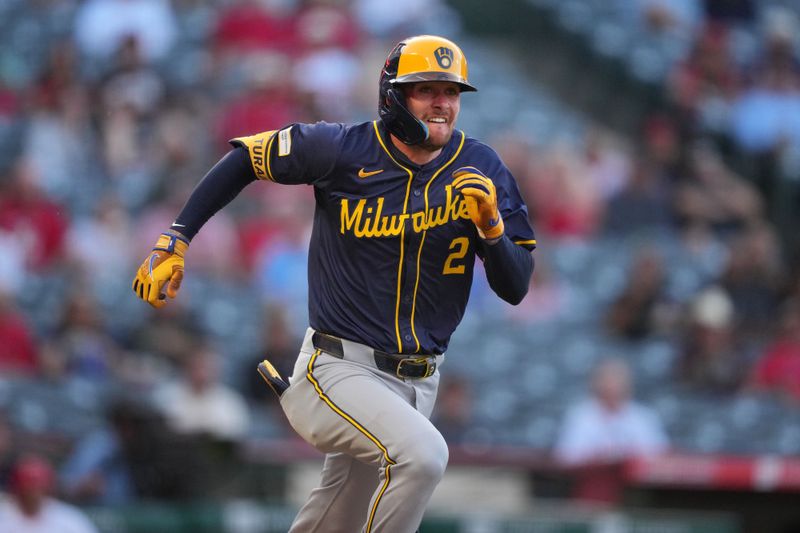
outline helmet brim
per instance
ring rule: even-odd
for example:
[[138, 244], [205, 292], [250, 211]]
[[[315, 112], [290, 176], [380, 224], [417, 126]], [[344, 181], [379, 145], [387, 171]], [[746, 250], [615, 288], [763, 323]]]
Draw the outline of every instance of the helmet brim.
[[401, 84], [425, 82], [449, 82], [456, 83], [460, 88], [462, 92], [474, 92], [478, 89], [471, 85], [462, 77], [446, 72], [417, 72], [398, 77], [391, 81], [392, 84]]

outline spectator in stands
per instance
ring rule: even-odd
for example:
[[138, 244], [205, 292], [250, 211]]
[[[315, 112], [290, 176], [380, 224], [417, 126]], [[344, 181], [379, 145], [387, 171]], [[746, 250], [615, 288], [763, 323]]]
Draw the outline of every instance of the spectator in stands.
[[792, 299], [785, 303], [780, 314], [780, 323], [776, 338], [769, 344], [761, 355], [755, 366], [750, 382], [751, 387], [758, 390], [768, 390], [776, 393], [794, 405], [800, 404], [800, 299]]
[[361, 37], [361, 31], [351, 9], [345, 3], [328, 0], [304, 0], [296, 17], [296, 24], [298, 47], [303, 53], [312, 52], [321, 48], [333, 48], [354, 52], [358, 49], [358, 45]]
[[534, 161], [531, 179], [527, 189], [532, 200], [531, 210], [535, 218], [538, 228], [552, 238], [563, 239], [586, 240], [594, 235], [602, 218], [605, 206], [605, 202], [598, 185], [591, 181], [591, 175], [587, 173], [583, 158], [578, 155], [575, 148], [566, 145], [553, 148], [545, 154], [541, 161]]
[[793, 262], [790, 263], [787, 269], [788, 273], [786, 277], [786, 285], [784, 293], [784, 297], [786, 300], [793, 299], [800, 299], [800, 257], [795, 257]]
[[50, 341], [63, 351], [68, 376], [101, 382], [113, 379], [120, 354], [120, 346], [105, 327], [98, 301], [87, 291], [76, 291], [68, 297], [64, 303], [60, 320], [55, 333]]
[[761, 220], [763, 209], [763, 203], [757, 191], [752, 185], [736, 175], [725, 166], [719, 154], [709, 144], [699, 143], [692, 148], [690, 159], [690, 174], [678, 184], [673, 206], [679, 221], [683, 226], [704, 225], [711, 227], [720, 234], [725, 235]]
[[254, 282], [264, 297], [285, 307], [289, 314], [291, 323], [305, 323], [308, 311], [306, 303], [308, 287], [307, 280], [308, 244], [310, 236], [310, 226], [306, 211], [308, 203], [304, 207], [296, 203], [285, 207], [290, 209], [285, 214], [283, 230], [278, 237], [270, 242], [260, 252], [254, 272]]
[[[535, 323], [553, 321], [573, 315], [571, 307], [580, 296], [571, 284], [565, 281], [557, 270], [552, 264], [550, 259], [542, 257], [537, 260], [536, 268], [529, 282], [529, 292], [525, 299], [516, 306], [512, 306], [496, 301], [484, 279], [476, 277], [472, 288], [471, 299], [480, 299], [481, 304], [473, 307], [473, 312], [480, 312], [484, 319], [497, 319], [499, 313], [508, 318], [513, 322], [524, 326]], [[476, 264], [476, 272], [483, 266]], [[479, 307], [479, 311], [474, 310]]]
[[225, 441], [236, 441], [245, 435], [249, 421], [249, 413], [246, 403], [240, 394], [220, 381], [219, 356], [209, 343], [205, 342], [184, 354], [182, 373], [178, 380], [164, 385], [155, 394], [156, 403], [165, 415], [170, 426], [179, 433], [204, 436]]
[[16, 92], [10, 85], [6, 79], [0, 80], [0, 126], [7, 127], [13, 123], [21, 109], [21, 100]]
[[330, 122], [345, 121], [353, 115], [354, 97], [362, 75], [360, 62], [355, 49], [359, 33], [355, 23], [348, 11], [329, 2], [316, 0], [311, 2], [298, 14], [297, 21], [298, 37], [302, 44], [302, 55], [293, 62], [292, 73], [294, 86], [308, 101], [307, 107], [313, 120], [325, 120]]
[[[116, 195], [108, 195], [98, 200], [93, 210], [85, 215], [76, 218], [75, 222], [70, 226], [66, 240], [68, 256], [80, 278], [76, 282], [85, 284], [98, 291], [94, 293], [95, 298], [101, 296], [100, 291], [119, 285], [118, 273], [130, 267], [131, 261], [130, 246], [127, 241], [133, 231], [129, 213]], [[93, 260], [97, 242], [102, 242], [106, 258], [101, 264]]]
[[738, 23], [743, 24], [750, 23], [755, 19], [756, 13], [754, 0], [704, 0], [706, 18], [712, 22], [733, 23]]
[[101, 113], [101, 139], [106, 168], [115, 188], [129, 208], [137, 209], [158, 193], [155, 168], [159, 151], [153, 129], [161, 110], [166, 92], [165, 81], [159, 71], [144, 60], [141, 43], [131, 36], [121, 41], [115, 54], [97, 88]]
[[459, 15], [442, 0], [404, 0], [402, 9], [397, 9], [394, 0], [354, 0], [353, 10], [360, 23], [361, 28], [373, 36], [395, 41], [409, 35], [431, 33], [436, 33], [445, 35], [455, 33], [460, 26]]
[[740, 345], [734, 333], [734, 307], [729, 295], [720, 287], [710, 287], [698, 294], [689, 305], [688, 319], [683, 336], [683, 347], [678, 369], [678, 379], [683, 382], [701, 391], [720, 393], [733, 393], [740, 389], [747, 371], [748, 361], [746, 348]]
[[122, 505], [131, 503], [137, 497], [133, 474], [134, 467], [128, 455], [134, 433], [139, 427], [137, 420], [142, 418], [143, 406], [133, 400], [121, 397], [111, 401], [107, 412], [107, 425], [95, 430], [79, 440], [71, 451], [60, 471], [60, 486], [66, 497], [75, 502], [92, 505]]
[[554, 451], [555, 457], [564, 464], [572, 466], [589, 463], [613, 463], [631, 457], [648, 456], [665, 452], [668, 446], [668, 438], [656, 413], [649, 408], [633, 400], [630, 369], [623, 359], [609, 358], [601, 361], [592, 372], [591, 396], [575, 404], [567, 411]]
[[33, 334], [26, 318], [19, 309], [12, 295], [0, 289], [0, 375], [30, 375], [36, 373], [39, 367], [38, 347]]
[[9, 178], [0, 185], [0, 232], [8, 232], [10, 236], [18, 240], [15, 253], [23, 256], [26, 267], [34, 271], [41, 272], [58, 266], [63, 258], [65, 236], [69, 223], [66, 208], [47, 197], [40, 183], [42, 178], [32, 163], [24, 158], [18, 158], [11, 169]]
[[141, 43], [131, 35], [120, 42], [110, 69], [101, 84], [103, 107], [110, 112], [123, 108], [129, 109], [139, 118], [145, 118], [153, 116], [158, 110], [165, 93], [164, 81], [160, 75], [153, 66], [147, 64], [144, 58]]
[[[126, 396], [127, 391], [112, 400], [108, 414], [110, 425], [109, 429], [114, 434], [111, 443], [100, 440], [86, 443], [97, 447], [89, 451], [89, 457], [81, 457], [74, 470], [67, 472], [64, 481], [78, 482], [71, 489], [82, 488], [84, 497], [91, 497], [93, 488], [101, 488], [108, 493], [101, 492], [97, 497], [110, 498], [177, 501], [209, 496], [211, 485], [201, 483], [208, 480], [206, 465], [195, 439], [175, 433], [141, 391], [132, 391], [133, 397]], [[93, 453], [122, 462], [113, 466], [97, 463], [97, 457], [92, 460]], [[95, 476], [104, 476], [107, 486], [97, 485], [93, 487]], [[129, 480], [132, 486], [132, 493], [127, 492]], [[82, 479], [88, 486], [80, 487]]]
[[469, 440], [469, 430], [472, 426], [473, 416], [472, 394], [469, 382], [466, 378], [452, 375], [441, 382], [436, 407], [431, 418], [432, 422], [449, 443], [462, 444]]
[[[23, 236], [16, 231], [5, 229], [0, 226], [0, 292], [7, 293], [11, 295], [18, 295], [24, 284], [26, 276], [29, 271], [26, 264], [26, 258], [18, 251], [24, 246], [23, 241]], [[2, 193], [0, 193], [0, 202], [2, 202]]]
[[653, 248], [644, 248], [639, 251], [627, 275], [627, 285], [613, 303], [606, 317], [608, 328], [615, 334], [629, 340], [640, 340], [654, 335], [670, 333], [677, 319], [677, 305], [667, 294], [667, 279], [663, 259]]
[[0, 407], [0, 499], [2, 499], [3, 493], [8, 486], [12, 464], [12, 456], [14, 444], [12, 428], [7, 414], [5, 410]]
[[4, 501], [0, 501], [0, 533], [97, 533], [97, 529], [85, 515], [78, 509], [48, 496], [53, 486], [54, 475], [50, 464], [42, 458], [34, 456], [27, 456], [16, 462], [12, 470], [10, 482], [11, 497]]
[[676, 116], [659, 113], [655, 113], [645, 118], [641, 134], [642, 139], [641, 150], [643, 160], [650, 166], [654, 168], [665, 185], [670, 185], [684, 177], [686, 164], [685, 159], [686, 139], [689, 133], [684, 130], [691, 124], [680, 121]]
[[530, 185], [532, 170], [535, 166], [535, 161], [541, 158], [544, 151], [541, 147], [536, 147], [531, 141], [511, 132], [501, 131], [493, 134], [489, 140], [492, 146], [497, 146], [496, 151], [517, 181], [522, 195], [528, 205], [534, 200], [527, 189]]
[[46, 61], [31, 93], [27, 95], [35, 109], [57, 109], [60, 105], [65, 93], [85, 85], [80, 77], [80, 68], [79, 55], [75, 44], [72, 40], [66, 39], [57, 42], [50, 46]]
[[787, 177], [796, 174], [798, 152], [800, 152], [800, 74], [800, 66], [795, 53], [800, 22], [796, 13], [785, 8], [775, 6], [765, 13], [765, 34], [764, 53], [753, 69], [755, 76], [752, 86], [742, 92], [733, 107], [731, 120], [733, 137], [744, 150], [756, 158], [757, 165], [754, 175], [758, 180], [763, 194], [774, 208]]
[[[703, 285], [718, 279], [724, 270], [730, 251], [724, 241], [706, 225], [702, 224], [687, 225], [681, 229], [680, 240], [683, 252], [687, 254], [688, 259], [702, 277]], [[692, 293], [696, 292], [699, 287], [693, 287]]]
[[644, 232], [658, 232], [671, 227], [670, 200], [671, 191], [660, 167], [647, 160], [639, 159], [634, 164], [629, 181], [616, 195], [611, 198], [606, 210], [603, 225], [604, 230], [608, 235], [621, 236]]
[[700, 0], [625, 0], [624, 4], [627, 4], [627, 12], [632, 13], [642, 27], [655, 34], [668, 34], [672, 36], [687, 39], [693, 35], [697, 27], [702, 21], [702, 8]]
[[674, 68], [668, 81], [671, 97], [687, 124], [702, 127], [720, 135], [727, 132], [730, 110], [741, 84], [740, 73], [729, 50], [729, 31], [725, 25], [708, 25], [702, 31], [696, 40], [688, 57]]
[[[84, 87], [76, 85], [64, 91], [57, 107], [51, 108], [38, 108], [31, 114], [31, 120], [25, 136], [25, 156], [35, 168], [35, 172], [41, 177], [39, 184], [49, 198], [69, 206], [72, 212], [85, 212], [94, 204], [103, 187], [96, 151], [97, 137], [91, 126], [89, 97]], [[48, 158], [40, 157], [41, 146], [48, 146]]]
[[[98, 194], [101, 184], [99, 179], [100, 171], [96, 153], [97, 137], [91, 122], [91, 105], [88, 87], [79, 80], [77, 54], [71, 42], [58, 42], [50, 50], [49, 60], [39, 80], [28, 95], [30, 121], [25, 132], [24, 153], [41, 177], [40, 184], [47, 196], [67, 205], [74, 211], [86, 211]], [[42, 146], [48, 146], [48, 157], [40, 157]]]
[[255, 371], [254, 366], [263, 359], [268, 359], [282, 376], [292, 376], [299, 340], [296, 335], [297, 331], [290, 319], [288, 311], [283, 305], [275, 303], [266, 305], [263, 312], [262, 340], [258, 351], [251, 359], [253, 364], [244, 367], [246, 381], [249, 385], [246, 390], [250, 397], [259, 400], [268, 399], [271, 405], [276, 404], [268, 393], [264, 382], [259, 373]]
[[216, 146], [221, 150], [228, 145], [228, 141], [243, 132], [248, 133], [277, 129], [290, 122], [304, 116], [303, 110], [297, 98], [298, 94], [288, 73], [292, 67], [292, 59], [287, 55], [276, 52], [262, 52], [238, 61], [245, 66], [241, 85], [236, 94], [221, 106], [216, 124]]
[[294, 13], [281, 6], [279, 2], [267, 2], [252, 0], [234, 0], [221, 9], [217, 20], [212, 43], [217, 52], [223, 55], [231, 55], [233, 59], [252, 52], [269, 50], [289, 53], [297, 45], [297, 39], [295, 33]]
[[148, 152], [150, 139], [144, 133], [148, 130], [139, 122], [139, 118], [131, 107], [124, 106], [113, 110], [103, 109], [100, 119], [101, 151], [104, 165], [112, 186], [118, 193], [126, 208], [132, 211], [137, 211], [147, 205], [147, 200], [154, 196], [156, 187], [152, 153]]
[[[620, 192], [629, 183], [632, 166], [632, 159], [623, 146], [621, 140], [611, 133], [598, 128], [591, 131], [587, 134], [584, 144], [584, 152], [583, 156], [586, 164], [586, 170], [590, 177], [590, 181], [596, 184], [602, 197], [607, 200]], [[524, 173], [514, 173], [515, 177], [524, 175]]]
[[601, 361], [592, 372], [591, 396], [572, 405], [567, 411], [554, 448], [554, 456], [562, 465], [572, 468], [576, 477], [575, 498], [615, 503], [620, 498], [623, 480], [621, 467], [625, 460], [653, 456], [666, 452], [669, 445], [667, 436], [659, 418], [653, 410], [635, 401], [632, 397], [632, 387], [629, 367], [621, 358], [609, 358]]
[[775, 313], [779, 306], [780, 292], [784, 284], [784, 270], [778, 237], [772, 227], [764, 221], [750, 226], [734, 237], [730, 243], [727, 263], [721, 276], [720, 283], [732, 300], [736, 318], [735, 328], [738, 336], [742, 341], [761, 341], [774, 333]]
[[[155, 146], [151, 147], [153, 151], [156, 198], [173, 188], [176, 183], [194, 186], [198, 176], [203, 174], [209, 163], [209, 159], [215, 157], [213, 132], [209, 129], [209, 109], [199, 95], [190, 92], [190, 97], [185, 99], [168, 99], [159, 108], [153, 124]], [[187, 138], [193, 139], [190, 143], [185, 142]]]
[[177, 34], [177, 27], [175, 17], [169, 1], [165, 0], [91, 0], [81, 3], [74, 22], [75, 38], [83, 54], [94, 60], [106, 60], [118, 49], [121, 42], [133, 37], [141, 47], [144, 59], [149, 62], [159, 61], [165, 58], [171, 49]]
[[[272, 431], [272, 435], [293, 435], [293, 431], [273, 393], [267, 385], [260, 373], [256, 371], [256, 364], [267, 358], [282, 376], [292, 376], [297, 355], [297, 347], [302, 339], [297, 336], [302, 332], [297, 329], [296, 324], [291, 320], [289, 310], [282, 304], [267, 300], [261, 311], [261, 341], [257, 350], [246, 358], [247, 364], [241, 366], [242, 381], [245, 385], [244, 393], [256, 409], [252, 414], [257, 427], [259, 422], [265, 422]], [[262, 436], [255, 428], [255, 435]]]
[[[130, 333], [126, 347], [134, 352], [155, 358], [161, 363], [173, 366], [180, 365], [187, 353], [191, 353], [197, 339], [204, 334], [202, 323], [197, 310], [188, 303], [174, 302], [179, 305], [165, 307], [161, 318], [156, 324], [146, 320], [137, 327]], [[125, 375], [126, 381], [136, 382], [142, 376], [138, 375], [129, 376]]]

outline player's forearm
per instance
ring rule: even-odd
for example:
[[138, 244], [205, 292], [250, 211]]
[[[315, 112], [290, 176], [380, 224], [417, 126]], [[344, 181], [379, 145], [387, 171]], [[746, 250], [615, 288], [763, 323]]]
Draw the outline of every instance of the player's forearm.
[[505, 234], [498, 242], [492, 245], [484, 244], [483, 248], [485, 256], [484, 263], [488, 281], [491, 288], [502, 299], [514, 305], [519, 304], [527, 293], [534, 266], [533, 258], [529, 250], [512, 242]]
[[205, 223], [218, 211], [233, 200], [247, 185], [256, 179], [246, 149], [238, 147], [228, 152], [203, 178], [195, 188], [171, 228], [191, 240]]

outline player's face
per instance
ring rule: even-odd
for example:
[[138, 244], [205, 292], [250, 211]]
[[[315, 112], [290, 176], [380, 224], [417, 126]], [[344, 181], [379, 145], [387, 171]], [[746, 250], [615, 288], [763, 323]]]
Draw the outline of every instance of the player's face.
[[452, 136], [460, 109], [460, 87], [453, 82], [436, 81], [434, 82], [420, 82], [411, 84], [405, 89], [406, 105], [410, 112], [427, 126], [429, 130], [429, 138], [420, 146], [432, 151], [440, 149], [446, 145]]

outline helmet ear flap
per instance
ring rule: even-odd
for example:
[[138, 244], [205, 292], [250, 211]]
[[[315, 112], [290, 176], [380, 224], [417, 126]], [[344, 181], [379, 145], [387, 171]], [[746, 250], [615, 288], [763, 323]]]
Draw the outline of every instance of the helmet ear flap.
[[411, 145], [419, 144], [428, 139], [429, 133], [427, 125], [418, 119], [409, 111], [405, 105], [405, 97], [400, 88], [393, 87], [387, 91], [387, 98], [389, 101], [389, 107], [392, 118], [388, 121], [384, 119], [384, 123], [392, 134], [393, 134], [406, 144]]
[[390, 53], [382, 70], [379, 82], [379, 103], [378, 107], [380, 119], [388, 131], [404, 143], [410, 145], [419, 144], [427, 139], [429, 134], [427, 126], [413, 115], [407, 108], [405, 104], [405, 97], [401, 88], [393, 84], [397, 74], [400, 55], [406, 43], [401, 41]]

